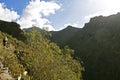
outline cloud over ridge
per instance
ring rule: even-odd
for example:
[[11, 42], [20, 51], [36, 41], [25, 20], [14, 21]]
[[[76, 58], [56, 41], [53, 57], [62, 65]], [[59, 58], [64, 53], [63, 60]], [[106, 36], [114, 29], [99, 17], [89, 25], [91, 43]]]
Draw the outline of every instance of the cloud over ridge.
[[20, 19], [21, 20], [19, 20], [16, 22], [20, 24], [22, 28], [25, 28], [32, 27], [32, 25], [34, 25], [41, 28], [44, 27], [49, 27], [49, 30], [54, 30], [54, 29], [50, 23], [50, 21], [46, 18], [44, 17], [46, 16], [50, 16], [51, 14], [55, 14], [55, 11], [59, 9], [60, 9], [60, 7], [57, 3], [53, 2], [48, 2], [37, 0], [31, 0], [24, 10], [23, 9], [23, 13]]

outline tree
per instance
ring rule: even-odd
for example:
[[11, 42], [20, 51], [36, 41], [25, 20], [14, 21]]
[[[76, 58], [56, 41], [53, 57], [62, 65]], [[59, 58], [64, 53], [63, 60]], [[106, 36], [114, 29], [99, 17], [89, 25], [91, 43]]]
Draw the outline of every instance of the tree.
[[73, 50], [69, 49], [71, 48], [65, 47], [65, 48], [61, 50], [55, 43], [50, 42], [50, 40], [46, 40], [48, 39], [44, 37], [43, 34], [40, 33], [35, 30], [31, 30], [31, 31], [27, 33], [27, 38], [28, 36], [27, 42], [32, 48], [31, 54], [30, 55], [28, 59], [28, 62], [30, 62], [28, 68], [30, 71], [30, 75], [32, 80], [60, 80], [58, 79], [65, 80], [80, 80], [81, 76], [81, 70], [82, 70], [81, 66], [77, 61], [72, 58], [71, 54], [73, 54]]

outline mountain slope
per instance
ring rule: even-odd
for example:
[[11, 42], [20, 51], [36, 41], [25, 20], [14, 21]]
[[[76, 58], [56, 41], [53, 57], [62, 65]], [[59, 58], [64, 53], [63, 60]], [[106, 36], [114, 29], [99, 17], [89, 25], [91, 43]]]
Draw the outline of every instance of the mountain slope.
[[[20, 74], [22, 74], [22, 78], [24, 78], [26, 80], [30, 79], [29, 78], [28, 74], [27, 76], [23, 76], [23, 72], [25, 71], [26, 67], [21, 67], [24, 65], [20, 64], [20, 63], [17, 56], [16, 57], [15, 51], [18, 50], [25, 50], [25, 44], [22, 42], [17, 40], [9, 35], [4, 33], [0, 31], [0, 63], [4, 65], [2, 69], [2, 66], [1, 67], [1, 68], [3, 71], [5, 71], [6, 72], [1, 72], [0, 74], [1, 78], [1, 80], [10, 80], [11, 77], [12, 76], [13, 79], [11, 80], [17, 79]], [[7, 47], [3, 46], [3, 41], [2, 43], [4, 36], [8, 37], [8, 40]], [[9, 74], [11, 75], [10, 77]], [[3, 69], [6, 69], [4, 70], [3, 70]], [[7, 78], [9, 79], [6, 79]]]
[[67, 41], [73, 37], [73, 36], [81, 29], [70, 26], [68, 26], [68, 27], [60, 31], [53, 31], [51, 32], [52, 34], [51, 40], [54, 42], [55, 42], [59, 45], [62, 46], [65, 42], [66, 44], [66, 40]]
[[[73, 50], [68, 47], [67, 46], [62, 49], [61, 49], [54, 43], [47, 39], [40, 33], [36, 30], [33, 29], [24, 34], [27, 39], [26, 39], [25, 43], [14, 38], [8, 34], [4, 33], [0, 31], [0, 62], [4, 65], [9, 69], [10, 73], [15, 80], [21, 75], [21, 79], [28, 80], [60, 80], [58, 79], [65, 80], [81, 80], [82, 78], [82, 73], [81, 75], [82, 68], [79, 62], [77, 61], [71, 56], [74, 52]], [[8, 41], [7, 46], [4, 46], [3, 43], [3, 39], [6, 35], [8, 37]], [[24, 71], [28, 73], [25, 75]], [[0, 78], [2, 74], [3, 75], [4, 74], [0, 73]], [[8, 75], [4, 76], [7, 77], [7, 76]]]
[[[119, 65], [120, 57], [120, 37], [120, 13], [117, 13], [119, 14], [108, 16], [109, 17], [98, 16], [91, 19], [89, 23], [85, 24], [85, 26], [80, 30], [71, 38], [65, 43], [63, 44], [67, 45], [66, 44], [70, 46], [71, 48], [75, 50], [75, 56], [80, 59], [83, 60], [83, 64], [85, 68], [84, 79], [87, 80], [120, 80], [119, 73], [120, 75], [120, 63]], [[62, 35], [60, 35], [65, 37], [63, 38], [66, 38], [66, 36]], [[54, 42], [57, 42], [57, 38], [56, 41]], [[58, 39], [59, 37], [59, 36], [57, 37]], [[68, 35], [69, 37], [69, 34]]]
[[23, 31], [28, 32], [33, 29], [34, 29], [40, 32], [43, 30], [39, 28], [34, 26], [35, 27], [25, 28], [24, 27]]
[[0, 20], [0, 31], [1, 31], [10, 35], [13, 36], [13, 37], [18, 39], [19, 40], [25, 40], [26, 39], [24, 35], [24, 32], [20, 29], [20, 25], [14, 22], [9, 22]]
[[[114, 15], [107, 17], [101, 17], [103, 16], [96, 17], [90, 20], [90, 22], [86, 24], [82, 31], [76, 34], [77, 35], [73, 37], [73, 39], [68, 42], [69, 45], [70, 43], [72, 48], [74, 49], [74, 47], [78, 46], [76, 50], [77, 50], [78, 56], [81, 56], [85, 64], [84, 64], [86, 68], [86, 76], [87, 80], [119, 80], [120, 78], [118, 75], [120, 74], [120, 66], [118, 60], [119, 62], [120, 56], [120, 52], [119, 48], [120, 40], [120, 32], [119, 34], [120, 26], [120, 22], [119, 24], [120, 18], [120, 14], [116, 14], [118, 15]], [[77, 42], [75, 43], [77, 44], [72, 44], [71, 45], [71, 41]], [[76, 38], [77, 36], [77, 40]], [[80, 35], [81, 34], [83, 35]]]

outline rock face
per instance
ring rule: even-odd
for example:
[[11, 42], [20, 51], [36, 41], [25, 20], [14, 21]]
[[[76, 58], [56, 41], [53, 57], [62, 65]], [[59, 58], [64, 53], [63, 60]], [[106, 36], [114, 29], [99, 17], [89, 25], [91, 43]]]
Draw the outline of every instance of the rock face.
[[11, 77], [13, 76], [11, 76], [7, 67], [3, 67], [5, 66], [0, 62], [0, 80], [15, 80], [15, 79]]

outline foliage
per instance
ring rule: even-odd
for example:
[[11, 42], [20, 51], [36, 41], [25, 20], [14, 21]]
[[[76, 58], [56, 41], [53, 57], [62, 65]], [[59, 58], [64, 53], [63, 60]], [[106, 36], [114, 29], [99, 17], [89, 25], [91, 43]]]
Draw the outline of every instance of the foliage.
[[[0, 62], [2, 62], [4, 66], [4, 67], [8, 67], [8, 69], [13, 78], [17, 79], [17, 78], [21, 73], [23, 75], [24, 70], [25, 72], [25, 67], [23, 67], [22, 63], [21, 65], [17, 57], [14, 53], [15, 50], [18, 49], [23, 49], [24, 43], [22, 43], [22, 42], [17, 40], [13, 38], [7, 34], [5, 34], [2, 32], [0, 32]], [[5, 36], [9, 37], [8, 38], [8, 40], [7, 47], [3, 46], [2, 44], [2, 40], [4, 37]], [[23, 77], [25, 80], [28, 80], [29, 78], [28, 74], [27, 76]], [[18, 48], [18, 43], [22, 45], [23, 46], [19, 46]]]
[[64, 44], [65, 45], [66, 42], [74, 36], [79, 30], [79, 28], [71, 27], [73, 26], [68, 26], [68, 27], [62, 30], [58, 31], [51, 31], [52, 37], [51, 35], [51, 39], [54, 43], [55, 42], [60, 46], [65, 47], [61, 45], [63, 45]]
[[59, 80], [57, 79], [64, 80], [80, 80], [81, 77], [82, 79], [81, 72], [82, 68], [81, 68], [79, 63], [72, 58], [71, 55], [73, 52], [74, 51], [68, 48], [66, 50], [66, 48], [62, 50], [54, 43], [53, 43], [48, 40], [38, 32], [34, 30], [31, 30], [31, 31], [27, 33], [27, 35], [30, 39], [27, 41], [32, 48], [33, 46], [33, 51], [31, 56], [29, 58], [28, 60], [30, 61], [29, 59], [32, 59], [29, 66], [28, 67], [29, 71], [30, 69], [30, 76], [32, 76], [32, 80]]
[[[12, 76], [16, 79], [21, 73], [24, 80], [79, 80], [82, 78], [81, 73], [82, 68], [80, 64], [75, 60], [72, 58], [71, 54], [73, 54], [73, 50], [69, 49], [71, 48], [65, 47], [64, 49], [60, 49], [57, 45], [49, 40], [48, 41], [48, 37], [45, 37], [50, 33], [48, 32], [40, 33], [34, 29], [29, 31], [25, 34], [27, 39], [26, 39], [25, 43], [21, 42], [14, 38], [9, 35], [2, 32], [0, 32], [0, 51], [1, 61], [5, 66], [9, 68], [10, 71]], [[5, 37], [3, 36], [7, 36], [8, 38], [7, 48], [2, 45], [2, 39]], [[24, 75], [23, 74], [24, 71], [27, 71], [28, 73], [26, 76]]]
[[[120, 37], [120, 13], [117, 13], [119, 14], [108, 16], [109, 17], [98, 16], [90, 19], [90, 22], [86, 23], [84, 27], [78, 31], [75, 35], [64, 43], [63, 44], [62, 46], [66, 45], [66, 44], [70, 46], [71, 48], [75, 50], [75, 55], [73, 55], [83, 61], [82, 66], [83, 64], [85, 69], [84, 78], [86, 80], [120, 80], [120, 75], [119, 77], [120, 71], [120, 63], [119, 65], [120, 57]], [[55, 40], [57, 40], [54, 42], [58, 42], [59, 40], [57, 39], [61, 36], [57, 36]], [[65, 36], [60, 34], [59, 35], [63, 36], [63, 38], [67, 36]], [[58, 35], [57, 33], [56, 35]], [[69, 34], [68, 35], [69, 37]]]

